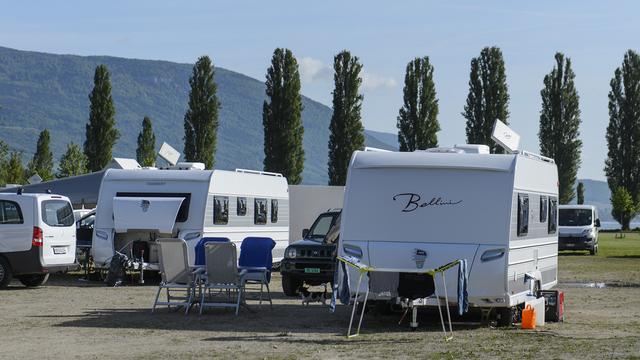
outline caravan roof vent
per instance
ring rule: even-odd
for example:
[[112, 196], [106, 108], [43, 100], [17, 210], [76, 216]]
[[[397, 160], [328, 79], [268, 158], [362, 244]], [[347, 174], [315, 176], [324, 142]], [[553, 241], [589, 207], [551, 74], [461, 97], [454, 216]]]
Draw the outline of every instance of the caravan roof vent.
[[490, 150], [488, 146], [487, 145], [477, 144], [465, 144], [463, 145], [454, 145], [454, 148], [462, 150], [464, 153], [483, 154], [490, 154]]
[[196, 162], [180, 162], [176, 164], [171, 166], [164, 167], [160, 167], [159, 169], [164, 170], [202, 170], [206, 169], [204, 163]]

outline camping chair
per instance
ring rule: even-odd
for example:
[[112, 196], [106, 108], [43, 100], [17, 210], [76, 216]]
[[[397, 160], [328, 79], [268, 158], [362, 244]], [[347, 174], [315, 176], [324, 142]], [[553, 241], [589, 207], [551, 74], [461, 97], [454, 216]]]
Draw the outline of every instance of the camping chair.
[[239, 261], [239, 269], [248, 271], [243, 278], [245, 283], [256, 284], [260, 284], [260, 290], [259, 303], [261, 306], [263, 294], [263, 287], [266, 286], [269, 302], [272, 308], [272, 299], [270, 293], [269, 284], [271, 276], [272, 264], [273, 260], [272, 255], [272, 250], [276, 244], [273, 239], [264, 237], [246, 237], [241, 244], [241, 251]]
[[[183, 239], [170, 238], [157, 239], [159, 247], [159, 257], [160, 271], [162, 280], [159, 285], [152, 310], [153, 314], [157, 305], [167, 305], [170, 309], [172, 305], [186, 307], [185, 315], [188, 313], [195, 297], [195, 274], [189, 266], [188, 260], [187, 245]], [[167, 297], [167, 302], [158, 301], [162, 289], [166, 289]], [[171, 290], [178, 291], [182, 295], [178, 296], [171, 295]]]
[[[244, 281], [243, 277], [247, 270], [238, 271], [237, 262], [237, 254], [236, 245], [231, 242], [210, 242], [204, 245], [205, 253], [205, 273], [201, 276], [202, 280], [202, 288], [200, 302], [200, 314], [202, 314], [204, 307], [234, 307], [236, 316], [238, 315], [241, 302], [244, 290]], [[211, 289], [226, 290], [227, 302], [205, 302], [205, 297], [212, 298]], [[231, 302], [231, 291], [235, 291], [237, 298], [235, 302]]]
[[205, 266], [205, 251], [204, 247], [206, 243], [211, 242], [230, 242], [229, 238], [221, 237], [204, 237], [196, 244], [195, 249], [195, 266]]

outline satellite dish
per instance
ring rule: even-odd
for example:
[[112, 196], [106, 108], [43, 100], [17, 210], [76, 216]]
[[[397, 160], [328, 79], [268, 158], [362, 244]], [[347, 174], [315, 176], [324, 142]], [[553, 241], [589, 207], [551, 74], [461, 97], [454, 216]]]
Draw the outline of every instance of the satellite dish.
[[514, 153], [518, 151], [520, 140], [520, 135], [515, 132], [504, 123], [499, 120], [496, 120], [491, 137], [494, 141], [508, 152], [510, 153]]
[[30, 184], [36, 184], [41, 183], [43, 179], [36, 173], [35, 174], [31, 176], [31, 177], [27, 179], [27, 182]]
[[165, 142], [164, 141], [158, 153], [159, 156], [172, 166], [176, 165], [181, 155], [178, 151]]

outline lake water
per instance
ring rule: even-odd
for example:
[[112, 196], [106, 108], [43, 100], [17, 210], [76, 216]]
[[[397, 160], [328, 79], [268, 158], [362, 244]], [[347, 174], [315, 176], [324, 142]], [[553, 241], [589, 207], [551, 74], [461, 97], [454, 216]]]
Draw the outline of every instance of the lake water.
[[[620, 229], [620, 227], [621, 227], [619, 223], [614, 221], [602, 221], [601, 224], [601, 229], [608, 230], [613, 230]], [[633, 229], [637, 227], [640, 227], [640, 222], [631, 222], [630, 224], [630, 228]]]

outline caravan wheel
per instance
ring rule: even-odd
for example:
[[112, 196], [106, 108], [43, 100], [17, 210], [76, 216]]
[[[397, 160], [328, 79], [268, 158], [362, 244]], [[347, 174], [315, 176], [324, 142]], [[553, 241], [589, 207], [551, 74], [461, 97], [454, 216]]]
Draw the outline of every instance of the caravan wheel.
[[7, 287], [11, 281], [13, 276], [12, 275], [12, 270], [10, 265], [4, 257], [0, 256], [0, 289], [3, 289]]
[[501, 327], [505, 327], [512, 326], [514, 322], [517, 312], [515, 307], [506, 307], [508, 308], [503, 308], [497, 309], [497, 326]]

